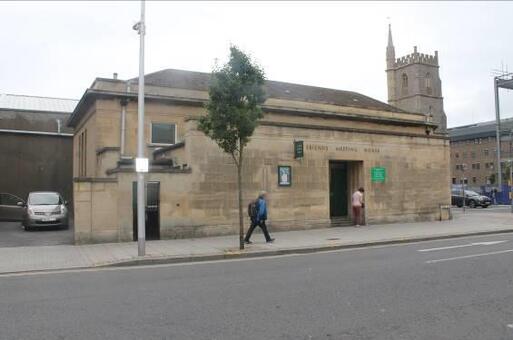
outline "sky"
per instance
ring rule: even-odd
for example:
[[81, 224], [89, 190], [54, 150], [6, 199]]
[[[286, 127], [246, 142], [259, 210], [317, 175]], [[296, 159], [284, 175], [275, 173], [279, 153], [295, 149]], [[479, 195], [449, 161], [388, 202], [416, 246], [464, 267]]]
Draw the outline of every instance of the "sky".
[[[512, 18], [513, 2], [217, 2], [180, 2], [146, 1], [147, 31], [145, 69], [147, 73], [169, 68], [211, 72], [216, 60], [221, 64], [227, 60], [230, 44], [235, 44], [251, 55], [264, 69], [268, 79], [358, 92], [382, 101], [387, 101], [385, 52], [389, 21], [392, 25], [396, 57], [412, 53], [414, 45], [423, 53], [432, 54], [438, 49], [445, 110], [450, 127], [495, 119], [492, 69], [513, 70]], [[49, 2], [1, 2], [0, 6], [0, 93], [18, 94], [79, 99], [96, 77], [110, 77], [117, 71], [121, 80], [138, 76], [139, 37], [132, 27], [140, 18], [140, 1], [94, 2], [65, 1]], [[513, 117], [513, 91], [500, 90], [501, 117]]]

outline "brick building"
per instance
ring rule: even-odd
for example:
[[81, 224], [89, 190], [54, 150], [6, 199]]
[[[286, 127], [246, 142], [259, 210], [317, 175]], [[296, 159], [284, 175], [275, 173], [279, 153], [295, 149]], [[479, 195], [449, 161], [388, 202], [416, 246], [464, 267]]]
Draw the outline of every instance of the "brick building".
[[[497, 163], [496, 128], [495, 121], [490, 121], [486, 122], [478, 123], [448, 129], [451, 146], [451, 176], [453, 184], [459, 184], [464, 177], [469, 186], [476, 187], [486, 185], [493, 185], [497, 182], [495, 178], [497, 170]], [[503, 181], [509, 180], [509, 173], [505, 173], [508, 165], [508, 160], [512, 158], [510, 133], [513, 128], [513, 118], [501, 120], [501, 152], [503, 167]]]

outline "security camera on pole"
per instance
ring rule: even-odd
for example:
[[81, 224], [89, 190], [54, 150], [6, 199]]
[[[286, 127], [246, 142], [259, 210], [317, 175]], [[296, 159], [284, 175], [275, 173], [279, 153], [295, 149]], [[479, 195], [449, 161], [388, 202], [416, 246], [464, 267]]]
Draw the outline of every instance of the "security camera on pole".
[[144, 173], [149, 171], [148, 158], [145, 158], [144, 145], [144, 47], [145, 25], [145, 1], [141, 0], [141, 18], [139, 22], [133, 26], [133, 29], [137, 31], [140, 36], [139, 74], [138, 91], [138, 127], [137, 132], [138, 136], [137, 141], [137, 156], [135, 166], [136, 164], [137, 182], [137, 228], [138, 250], [138, 256], [145, 256], [145, 186]]

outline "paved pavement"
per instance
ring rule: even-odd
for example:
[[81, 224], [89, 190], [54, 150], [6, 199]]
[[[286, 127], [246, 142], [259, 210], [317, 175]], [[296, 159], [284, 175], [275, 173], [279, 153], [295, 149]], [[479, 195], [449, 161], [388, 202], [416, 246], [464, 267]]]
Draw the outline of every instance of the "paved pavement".
[[134, 242], [74, 246], [68, 245], [0, 248], [0, 273], [95, 267], [101, 266], [153, 262], [182, 262], [198, 260], [232, 258], [248, 256], [259, 256], [307, 252], [321, 249], [325, 250], [369, 244], [399, 242], [447, 237], [460, 235], [513, 231], [513, 218], [509, 213], [508, 207], [467, 210], [466, 214], [455, 210], [453, 221], [378, 225], [357, 228], [349, 227], [273, 233], [276, 240], [274, 244], [265, 244], [262, 234], [255, 234], [253, 238], [255, 243], [249, 246], [241, 253], [238, 249], [238, 236], [230, 236], [207, 238], [157, 241], [147, 242], [147, 256], [141, 260], [137, 256], [137, 246]]
[[343, 250], [328, 252], [212, 262], [135, 267], [113, 267], [82, 271], [36, 274], [0, 275], [1, 339], [169, 339], [320, 340], [419, 339], [458, 340], [513, 339], [513, 300], [512, 279], [513, 233]]
[[45, 246], [67, 244], [73, 244], [73, 235], [72, 224], [69, 229], [53, 228], [30, 231], [26, 232], [20, 222], [0, 222], [0, 247], [12, 247], [35, 246]]

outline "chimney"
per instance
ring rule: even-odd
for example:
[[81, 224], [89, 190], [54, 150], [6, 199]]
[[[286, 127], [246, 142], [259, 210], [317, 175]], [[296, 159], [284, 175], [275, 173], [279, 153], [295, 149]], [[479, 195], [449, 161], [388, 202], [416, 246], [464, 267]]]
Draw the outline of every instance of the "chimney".
[[118, 73], [113, 73], [113, 79], [116, 80], [118, 79]]

